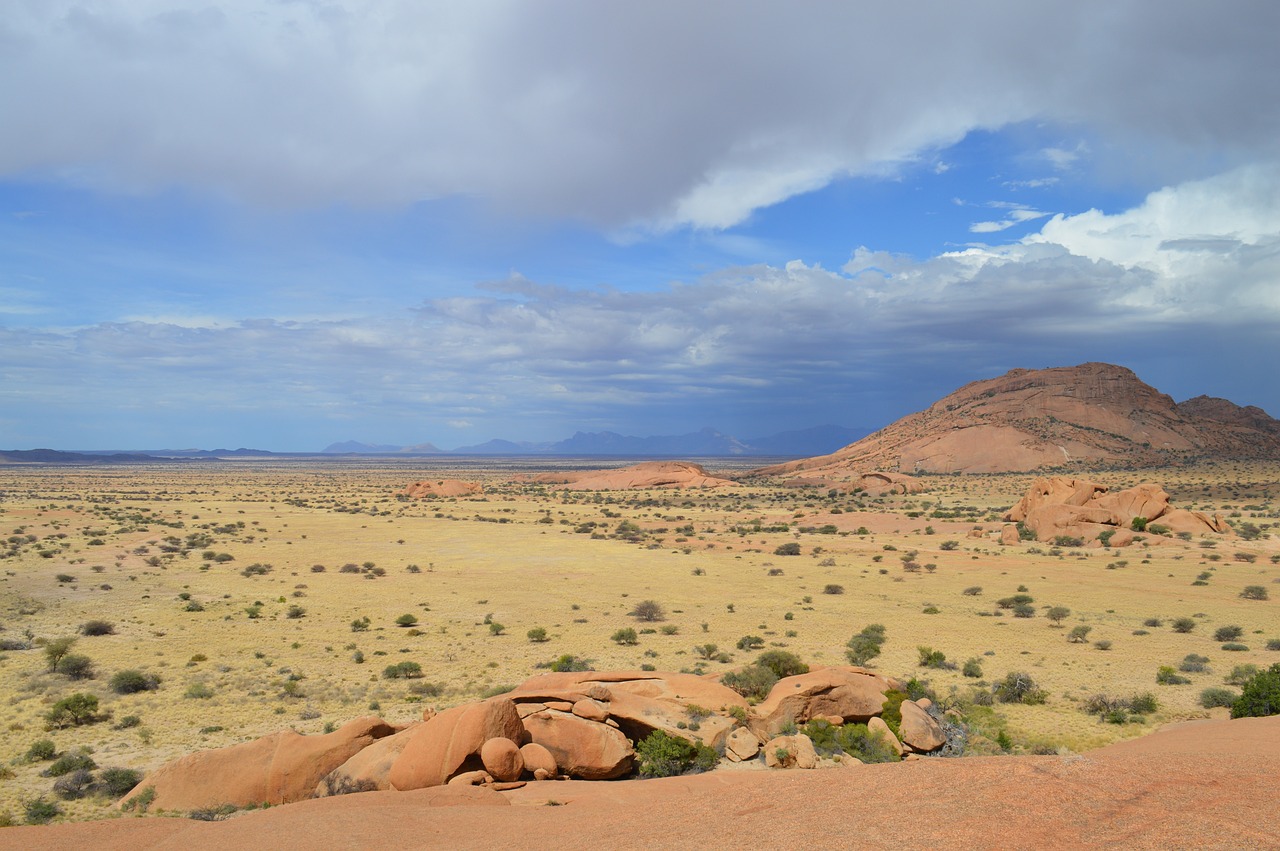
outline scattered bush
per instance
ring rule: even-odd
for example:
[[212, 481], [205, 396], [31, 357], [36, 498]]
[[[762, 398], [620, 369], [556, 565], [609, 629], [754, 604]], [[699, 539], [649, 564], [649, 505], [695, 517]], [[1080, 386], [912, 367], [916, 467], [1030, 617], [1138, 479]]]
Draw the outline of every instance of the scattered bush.
[[536, 627], [529, 630], [526, 635], [528, 640], [532, 643], [542, 643], [548, 641], [548, 635], [546, 629], [541, 627]]
[[417, 616], [411, 613], [406, 613], [397, 617], [395, 620], [396, 625], [405, 628], [415, 626], [419, 620]]
[[91, 679], [94, 673], [93, 664], [90, 658], [86, 655], [69, 653], [62, 658], [58, 667], [58, 671], [73, 680]]
[[102, 636], [115, 634], [115, 628], [112, 623], [104, 620], [90, 620], [81, 625], [80, 630], [81, 634], [87, 636]]
[[42, 739], [32, 743], [25, 755], [24, 759], [29, 762], [46, 761], [53, 760], [57, 755], [55, 744], [52, 740], [46, 739]]
[[1010, 672], [1000, 681], [993, 685], [992, 691], [996, 699], [1002, 702], [1035, 705], [1046, 703], [1048, 693], [1039, 688], [1033, 679], [1028, 675], [1022, 672]]
[[962, 668], [962, 675], [965, 677], [978, 679], [982, 678], [983, 674], [981, 664], [981, 660], [976, 657], [972, 657], [965, 662]]
[[1208, 657], [1192, 653], [1185, 656], [1183, 660], [1179, 663], [1178, 670], [1185, 673], [1198, 673], [1206, 671], [1209, 660]]
[[1244, 652], [1249, 650], [1248, 646], [1242, 643], [1236, 642], [1228, 642], [1221, 645], [1221, 650], [1232, 652]]
[[801, 552], [800, 544], [796, 542], [789, 542], [780, 545], [774, 549], [774, 555], [781, 556], [799, 556]]
[[628, 627], [617, 630], [611, 636], [611, 640], [619, 645], [630, 646], [638, 644], [638, 636], [636, 630]]
[[79, 726], [94, 723], [104, 718], [98, 714], [99, 703], [98, 698], [92, 694], [82, 693], [75, 693], [56, 702], [52, 708], [45, 715], [46, 722], [52, 728], [58, 728], [70, 726]]
[[764, 699], [779, 679], [778, 675], [768, 667], [757, 664], [753, 664], [744, 668], [740, 671], [726, 673], [721, 679], [721, 683], [749, 700], [756, 701]]
[[761, 654], [756, 660], [755, 664], [769, 669], [779, 678], [798, 675], [809, 672], [810, 668], [807, 664], [801, 661], [797, 655], [783, 650], [770, 650]]
[[208, 699], [214, 696], [214, 690], [207, 684], [203, 682], [195, 682], [190, 684], [184, 693], [184, 697], [190, 699]]
[[505, 626], [499, 622], [490, 620], [488, 624], [488, 628], [491, 636], [501, 636], [505, 631]]
[[25, 820], [28, 825], [44, 825], [50, 822], [62, 812], [60, 807], [56, 803], [47, 801], [43, 798], [38, 798], [28, 801], [24, 804]]
[[1240, 695], [1232, 690], [1220, 687], [1210, 687], [1202, 690], [1199, 700], [1201, 706], [1205, 708], [1212, 708], [1231, 707]]
[[1088, 635], [1092, 628], [1087, 625], [1077, 625], [1071, 629], [1067, 636], [1068, 643], [1086, 643]]
[[410, 661], [404, 661], [387, 666], [384, 670], [383, 675], [385, 679], [406, 679], [421, 678], [423, 675], [421, 665], [418, 663]]
[[1213, 637], [1214, 641], [1221, 642], [1234, 641], [1242, 636], [1244, 631], [1242, 627], [1233, 625], [1220, 627], [1216, 630]]
[[945, 653], [927, 646], [918, 646], [918, 665], [922, 667], [941, 669], [953, 668], [956, 666], [947, 664]]
[[285, 614], [287, 619], [299, 619], [305, 616], [306, 612], [305, 608], [299, 605], [295, 604], [289, 606]]
[[864, 666], [881, 653], [881, 647], [886, 639], [885, 626], [878, 624], [871, 624], [864, 628], [846, 643], [846, 655], [851, 665]]
[[839, 595], [843, 594], [845, 589], [842, 585], [832, 583], [824, 586], [823, 593], [829, 595]]
[[593, 670], [590, 666], [590, 661], [571, 654], [564, 654], [546, 665], [552, 672], [580, 672]]
[[711, 770], [720, 759], [715, 750], [700, 743], [696, 744], [677, 736], [670, 735], [660, 730], [655, 730], [636, 744], [636, 753], [639, 764], [639, 773], [645, 777], [665, 777]]
[[59, 777], [78, 770], [91, 771], [98, 767], [89, 755], [82, 753], [68, 753], [61, 756], [50, 764], [41, 774], [50, 777]]
[[126, 669], [117, 672], [109, 679], [109, 688], [117, 694], [129, 694], [158, 689], [160, 682], [160, 677], [153, 674], [146, 674], [135, 669]]
[[1180, 685], [1187, 684], [1191, 682], [1189, 678], [1182, 676], [1171, 666], [1160, 666], [1157, 671], [1156, 678], [1157, 684], [1166, 685]]
[[1174, 620], [1171, 625], [1173, 630], [1178, 633], [1189, 633], [1195, 628], [1196, 624], [1195, 620], [1189, 617], [1181, 617]]
[[961, 593], [966, 596], [977, 596], [981, 595], [983, 590], [981, 586], [972, 586], [965, 588]]
[[52, 786], [54, 793], [64, 800], [74, 800], [84, 797], [92, 787], [94, 778], [90, 770], [78, 769], [62, 775]]
[[762, 637], [754, 635], [748, 635], [740, 638], [736, 645], [737, 649], [742, 650], [753, 650], [758, 649], [764, 646], [765, 641]]
[[1264, 586], [1260, 585], [1249, 585], [1244, 588], [1240, 595], [1242, 598], [1250, 600], [1264, 601], [1269, 599], [1268, 589]]

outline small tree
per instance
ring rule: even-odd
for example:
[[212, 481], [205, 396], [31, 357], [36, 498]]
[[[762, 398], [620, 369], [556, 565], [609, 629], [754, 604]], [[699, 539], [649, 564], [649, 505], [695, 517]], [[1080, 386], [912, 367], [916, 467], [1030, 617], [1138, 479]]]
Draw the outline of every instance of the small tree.
[[1061, 621], [1065, 620], [1071, 613], [1070, 609], [1064, 606], [1052, 606], [1046, 613], [1046, 617], [1051, 621], [1054, 626], [1061, 626]]
[[79, 726], [92, 723], [99, 720], [98, 714], [99, 702], [96, 696], [85, 693], [76, 693], [57, 701], [54, 705], [46, 714], [46, 720], [51, 727]]
[[44, 650], [49, 672], [56, 672], [61, 661], [69, 652], [76, 641], [76, 637], [62, 637], [45, 641]]
[[1091, 627], [1087, 625], [1077, 625], [1068, 633], [1067, 638], [1068, 642], [1073, 643], [1086, 643], [1087, 637], [1091, 630]]
[[532, 643], [542, 643], [548, 641], [548, 635], [546, 629], [541, 627], [535, 627], [527, 631], [527, 639]]
[[1035, 682], [1030, 676], [1022, 672], [1011, 672], [993, 686], [993, 695], [1003, 703], [1043, 704], [1048, 696]]
[[1189, 617], [1180, 617], [1171, 622], [1172, 630], [1178, 633], [1189, 633], [1195, 628], [1196, 624], [1195, 620]]
[[881, 653], [881, 647], [885, 640], [885, 629], [883, 625], [871, 624], [852, 637], [846, 644], [846, 656], [851, 664], [857, 666], [864, 666]]
[[415, 626], [418, 622], [418, 617], [411, 613], [405, 613], [396, 618], [395, 623], [399, 626], [405, 628]]
[[643, 622], [654, 622], [666, 620], [666, 614], [664, 608], [657, 602], [653, 600], [644, 600], [637, 604], [629, 614], [630, 616], [634, 617]]
[[800, 544], [796, 542], [789, 542], [780, 545], [774, 549], [774, 554], [780, 556], [799, 556], [801, 552]]
[[73, 680], [91, 679], [94, 674], [92, 660], [86, 655], [69, 653], [62, 657], [58, 666], [58, 671]]
[[1231, 705], [1231, 718], [1270, 716], [1280, 714], [1280, 663], [1275, 663], [1267, 671], [1261, 671], [1244, 683], [1241, 696]]
[[1260, 585], [1248, 585], [1242, 591], [1240, 595], [1243, 598], [1248, 600], [1265, 601], [1269, 599], [1268, 589], [1264, 586]]
[[628, 627], [617, 630], [612, 634], [611, 639], [615, 644], [629, 646], [638, 644], [638, 636], [635, 629]]
[[490, 621], [488, 625], [491, 636], [499, 636], [503, 634], [505, 630], [505, 626], [497, 621]]

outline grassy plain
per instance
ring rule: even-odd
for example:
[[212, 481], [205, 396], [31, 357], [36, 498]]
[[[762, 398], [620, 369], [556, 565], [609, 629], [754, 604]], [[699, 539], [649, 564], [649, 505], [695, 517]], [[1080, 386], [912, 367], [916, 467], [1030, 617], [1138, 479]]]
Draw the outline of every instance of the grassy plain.
[[[1049, 694], [1044, 706], [997, 705], [1017, 750], [1063, 747], [1078, 751], [1149, 731], [1165, 721], [1226, 715], [1199, 705], [1200, 691], [1222, 683], [1235, 666], [1280, 661], [1266, 642], [1280, 638], [1280, 465], [1224, 464], [1195, 468], [1095, 473], [1092, 478], [1117, 488], [1151, 480], [1163, 484], [1178, 506], [1218, 512], [1259, 527], [1262, 537], [1183, 540], [1151, 536], [1126, 550], [1057, 548], [1045, 541], [1002, 547], [994, 537], [1001, 513], [1026, 491], [1032, 476], [929, 476], [929, 493], [878, 498], [756, 483], [714, 490], [584, 493], [513, 481], [510, 464], [415, 461], [225, 461], [130, 467], [0, 467], [0, 640], [36, 646], [0, 652], [0, 811], [20, 820], [24, 801], [51, 792], [44, 764], [21, 759], [34, 740], [51, 738], [60, 752], [88, 748], [97, 764], [149, 770], [182, 753], [244, 741], [287, 726], [309, 734], [371, 711], [397, 722], [519, 682], [562, 653], [589, 658], [595, 668], [726, 671], [755, 657], [735, 645], [751, 634], [814, 663], [844, 663], [844, 643], [867, 623], [884, 623], [888, 639], [873, 666], [890, 675], [925, 678], [944, 700], [982, 689], [1012, 670], [1028, 672]], [[49, 670], [40, 641], [70, 636], [93, 618], [112, 622], [115, 634], [78, 637], [71, 652], [91, 658], [95, 676], [79, 681]], [[1161, 708], [1143, 724], [1107, 724], [1081, 711], [1081, 701], [1097, 693], [1126, 697], [1154, 692]], [[76, 691], [97, 695], [110, 721], [46, 731], [44, 717], [55, 701]], [[482, 481], [485, 493], [456, 499], [404, 500], [396, 492], [413, 480], [448, 477]], [[1156, 685], [1155, 672], [1195, 652], [1211, 660], [1187, 685]], [[111, 675], [126, 668], [159, 676], [159, 689], [121, 696], [108, 688]], [[921, 645], [942, 651], [949, 662], [981, 661], [982, 678], [916, 665]], [[1019, 619], [995, 602], [1024, 589], [1034, 600], [1036, 616]], [[649, 598], [666, 608], [666, 621], [640, 624], [626, 613]], [[90, 798], [61, 804], [70, 817], [105, 817], [105, 803]], [[1239, 625], [1246, 650], [1226, 651], [1212, 634], [1223, 625]], [[421, 679], [386, 679], [384, 668], [406, 660], [421, 665]], [[728, 663], [701, 660], [694, 647], [710, 642], [733, 655]], [[639, 644], [618, 645], [609, 636], [624, 626], [638, 629]], [[1242, 599], [1246, 585], [1264, 585], [1271, 600]], [[1170, 621], [1187, 615], [1197, 623], [1190, 633], [1173, 632]], [[1050, 605], [1071, 609], [1059, 626], [1044, 616]], [[1091, 628], [1085, 644], [1065, 638], [1078, 624]], [[774, 554], [789, 541], [801, 545], [798, 557]], [[540, 626], [548, 640], [532, 642], [526, 634]], [[395, 623], [405, 613], [419, 618], [412, 628]]]

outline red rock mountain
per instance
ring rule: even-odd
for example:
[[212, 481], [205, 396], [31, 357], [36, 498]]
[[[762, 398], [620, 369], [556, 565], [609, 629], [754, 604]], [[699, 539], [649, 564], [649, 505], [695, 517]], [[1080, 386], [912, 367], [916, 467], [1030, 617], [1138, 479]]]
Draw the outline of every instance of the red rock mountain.
[[1280, 423], [1257, 407], [1239, 407], [1226, 400], [1202, 396], [1179, 404], [1140, 380], [1130, 369], [1101, 362], [1039, 370], [1015, 369], [1002, 376], [970, 383], [928, 407], [832, 454], [757, 470], [761, 475], [819, 474], [829, 478], [870, 469], [904, 472], [966, 473], [1017, 472], [1088, 465], [1151, 466], [1210, 458], [1274, 458], [1280, 456]]

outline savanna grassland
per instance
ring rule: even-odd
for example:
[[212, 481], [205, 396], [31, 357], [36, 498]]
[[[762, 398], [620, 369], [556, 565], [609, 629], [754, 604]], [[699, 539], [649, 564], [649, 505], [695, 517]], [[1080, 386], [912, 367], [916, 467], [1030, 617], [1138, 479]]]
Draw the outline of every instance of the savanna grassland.
[[[581, 492], [511, 480], [519, 471], [496, 462], [415, 461], [226, 461], [122, 467], [0, 467], [0, 813], [19, 819], [25, 802], [51, 793], [46, 761], [25, 758], [33, 743], [48, 738], [60, 754], [85, 750], [97, 765], [149, 770], [182, 753], [244, 741], [286, 727], [312, 734], [370, 712], [404, 723], [431, 706], [461, 703], [518, 683], [567, 653], [600, 668], [726, 672], [758, 655], [738, 644], [786, 648], [810, 663], [845, 664], [845, 642], [868, 623], [884, 624], [887, 639], [871, 666], [887, 674], [925, 679], [944, 704], [981, 705], [987, 736], [973, 736], [975, 751], [992, 753], [996, 731], [1011, 752], [1089, 749], [1176, 720], [1227, 715], [1200, 703], [1205, 688], [1227, 688], [1237, 665], [1269, 666], [1280, 653], [1280, 465], [1235, 464], [1090, 475], [1113, 488], [1159, 481], [1179, 507], [1223, 513], [1242, 535], [1182, 539], [1149, 534], [1125, 549], [1075, 548], [1034, 541], [1000, 546], [1000, 515], [1024, 493], [1032, 476], [929, 476], [927, 494], [875, 497], [754, 482], [715, 490]], [[396, 493], [411, 481], [450, 476], [483, 482], [483, 495], [409, 501]], [[991, 684], [1013, 671], [1028, 673], [1048, 695], [1041, 705], [986, 704]], [[1154, 694], [1157, 710], [1117, 725], [1082, 709], [1096, 695], [1125, 698]], [[49, 725], [55, 703], [79, 692], [99, 699], [89, 723]], [[71, 818], [105, 817], [109, 802], [93, 797], [59, 803]], [[1156, 684], [1157, 669], [1182, 666], [1189, 653], [1208, 659], [1179, 674], [1186, 684]], [[648, 599], [660, 604], [666, 619], [644, 622], [627, 614]], [[121, 672], [136, 671], [138, 690], [119, 694]], [[945, 656], [923, 668], [921, 646]], [[1241, 596], [1249, 586], [1265, 588], [1262, 600]], [[1023, 609], [1000, 603], [1024, 594]]]

